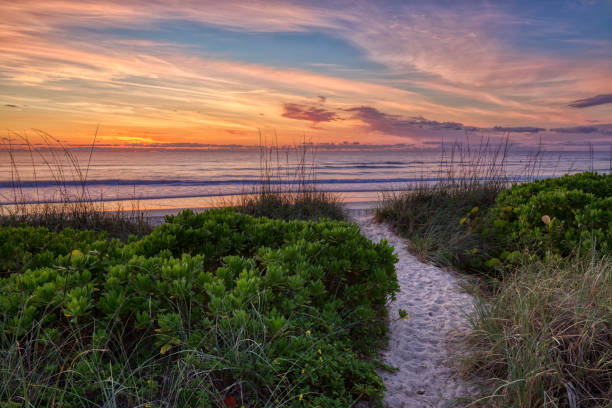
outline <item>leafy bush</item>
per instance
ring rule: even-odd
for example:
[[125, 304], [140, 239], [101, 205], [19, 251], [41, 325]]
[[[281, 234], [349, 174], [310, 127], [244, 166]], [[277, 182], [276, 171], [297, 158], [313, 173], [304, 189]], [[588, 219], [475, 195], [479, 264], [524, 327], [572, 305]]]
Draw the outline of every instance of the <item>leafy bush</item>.
[[612, 248], [612, 176], [589, 172], [578, 174], [546, 179], [517, 185], [499, 194], [493, 207], [481, 218], [475, 217], [472, 228], [481, 233], [485, 239], [496, 243], [496, 248], [491, 253], [492, 258], [483, 265], [490, 270], [503, 269], [505, 265], [515, 265], [538, 258], [563, 258], [575, 251], [587, 251], [593, 248], [607, 254]]
[[55, 235], [42, 228], [2, 228], [0, 233], [13, 238], [3, 242], [3, 260], [0, 278], [0, 406], [16, 406], [24, 402], [36, 406], [212, 406], [301, 406], [346, 407], [361, 399], [380, 403], [383, 385], [375, 370], [378, 363], [370, 358], [386, 337], [386, 303], [398, 289], [394, 268], [395, 257], [386, 242], [375, 244], [363, 237], [355, 225], [327, 220], [320, 223], [258, 219], [223, 209], [196, 214], [186, 211], [172, 218], [141, 240], [133, 238], [127, 243], [107, 239], [105, 235], [67, 230]]
[[121, 245], [117, 239], [109, 240], [107, 234], [90, 231], [76, 231], [72, 229], [65, 229], [58, 233], [54, 233], [43, 227], [30, 227], [25, 225], [21, 227], [0, 227], [0, 278], [15, 272], [51, 265], [57, 256], [70, 253], [74, 250], [85, 252], [93, 251], [106, 253], [117, 250]]

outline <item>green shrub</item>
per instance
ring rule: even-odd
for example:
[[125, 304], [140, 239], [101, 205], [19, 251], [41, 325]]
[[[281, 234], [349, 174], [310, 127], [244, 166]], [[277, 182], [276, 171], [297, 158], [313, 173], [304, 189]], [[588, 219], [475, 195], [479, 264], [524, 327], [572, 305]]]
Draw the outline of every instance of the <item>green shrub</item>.
[[480, 232], [484, 238], [496, 244], [490, 254], [491, 258], [484, 266], [490, 269], [502, 269], [508, 265], [515, 265], [538, 258], [563, 258], [576, 251], [587, 251], [593, 248], [604, 253], [609, 253], [612, 248], [612, 176], [587, 172], [578, 174], [546, 179], [517, 185], [499, 194], [493, 207], [481, 218], [474, 219], [472, 229]]
[[0, 277], [0, 405], [25, 402], [37, 406], [100, 406], [111, 404], [134, 406], [223, 406], [229, 399], [247, 407], [266, 406], [307, 406], [346, 407], [362, 399], [380, 403], [383, 385], [375, 370], [378, 364], [370, 358], [386, 337], [386, 303], [398, 289], [394, 268], [395, 257], [386, 242], [375, 244], [363, 237], [355, 225], [327, 220], [321, 223], [259, 219], [225, 210], [216, 210], [197, 214], [187, 211], [170, 218], [146, 237], [123, 243], [92, 233], [67, 230], [55, 235], [41, 228], [0, 229], [0, 233], [15, 237], [1, 249], [18, 260], [3, 262]]
[[34, 269], [39, 267], [51, 265], [57, 256], [69, 254], [74, 250], [82, 252], [94, 251], [106, 254], [117, 250], [122, 246], [117, 239], [109, 240], [105, 233], [98, 233], [91, 231], [78, 231], [71, 229], [65, 229], [58, 233], [54, 233], [43, 227], [31, 227], [23, 225], [22, 227], [0, 227], [0, 277], [27, 269]]

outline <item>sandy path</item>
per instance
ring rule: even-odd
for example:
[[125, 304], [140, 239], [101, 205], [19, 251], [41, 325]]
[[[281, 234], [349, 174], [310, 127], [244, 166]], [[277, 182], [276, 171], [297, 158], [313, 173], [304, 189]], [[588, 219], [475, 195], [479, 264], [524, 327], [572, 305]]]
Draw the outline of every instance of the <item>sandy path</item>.
[[[391, 319], [389, 349], [383, 353], [384, 360], [389, 364], [400, 369], [396, 373], [380, 372], [387, 389], [384, 400], [385, 406], [390, 408], [435, 407], [453, 406], [457, 398], [470, 394], [474, 391], [474, 387], [463, 381], [449, 365], [452, 361], [449, 342], [453, 334], [467, 327], [467, 321], [465, 314], [473, 309], [473, 298], [462, 289], [457, 278], [435, 266], [422, 263], [405, 250], [405, 241], [393, 233], [387, 225], [375, 223], [370, 215], [353, 211], [353, 219], [360, 227], [364, 235], [376, 242], [385, 237], [394, 248], [399, 258], [396, 269], [401, 290], [396, 301], [389, 305]], [[399, 309], [405, 309], [411, 317], [410, 319], [397, 319]]]

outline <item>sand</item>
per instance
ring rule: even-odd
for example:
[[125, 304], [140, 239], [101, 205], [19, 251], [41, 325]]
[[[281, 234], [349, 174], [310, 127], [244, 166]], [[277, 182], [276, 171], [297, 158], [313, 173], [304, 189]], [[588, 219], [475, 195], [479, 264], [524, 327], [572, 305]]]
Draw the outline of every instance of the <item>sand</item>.
[[[461, 288], [458, 277], [433, 265], [422, 263], [407, 251], [405, 241], [393, 233], [388, 226], [374, 222], [368, 211], [351, 211], [353, 220], [360, 226], [362, 233], [370, 239], [377, 242], [384, 238], [394, 247], [399, 259], [396, 270], [401, 291], [397, 294], [397, 299], [388, 306], [391, 320], [389, 348], [383, 352], [383, 358], [386, 363], [399, 369], [395, 374], [384, 371], [379, 372], [387, 388], [384, 398], [384, 405], [389, 408], [416, 407], [443, 407], [454, 406], [458, 398], [476, 394], [476, 386], [461, 379], [453, 364], [456, 358], [450, 350], [458, 348], [452, 339], [468, 327], [467, 314], [473, 312], [473, 298]], [[411, 318], [399, 319], [398, 309], [405, 309]]]

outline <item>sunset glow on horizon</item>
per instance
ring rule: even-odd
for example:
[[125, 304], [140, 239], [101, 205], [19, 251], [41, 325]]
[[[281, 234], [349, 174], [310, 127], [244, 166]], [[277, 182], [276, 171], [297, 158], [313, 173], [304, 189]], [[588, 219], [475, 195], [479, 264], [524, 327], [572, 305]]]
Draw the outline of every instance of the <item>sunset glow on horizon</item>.
[[317, 143], [403, 144], [416, 148], [430, 147], [468, 132], [495, 137], [509, 135], [517, 145], [530, 146], [539, 143], [555, 148], [608, 148], [612, 143], [612, 3], [605, 1], [512, 1], [508, 2], [326, 1], [281, 2], [271, 1], [114, 1], [25, 0], [0, 2], [0, 118], [5, 131], [4, 139], [41, 130], [70, 145], [90, 144], [99, 124], [97, 142], [100, 146], [197, 147], [220, 144], [257, 145], [260, 131], [266, 136], [276, 134], [281, 144], [305, 139]]

